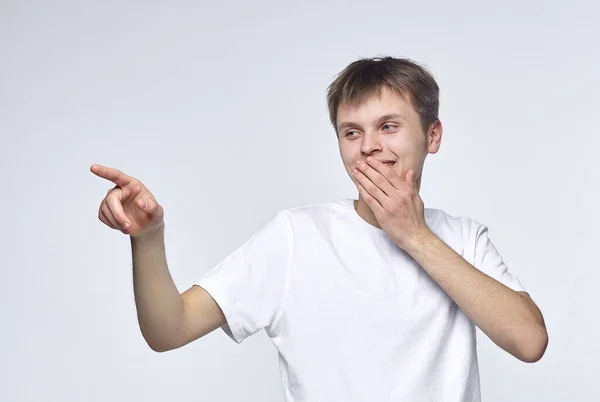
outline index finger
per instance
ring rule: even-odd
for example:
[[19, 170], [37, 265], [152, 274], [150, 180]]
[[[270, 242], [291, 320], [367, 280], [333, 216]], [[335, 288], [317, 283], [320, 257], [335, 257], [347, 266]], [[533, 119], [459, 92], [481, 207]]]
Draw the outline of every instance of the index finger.
[[367, 164], [371, 168], [376, 172], [383, 176], [392, 186], [398, 189], [402, 186], [402, 179], [394, 169], [381, 162], [375, 158], [371, 157], [367, 157]]
[[90, 169], [93, 173], [100, 177], [111, 181], [120, 187], [124, 187], [131, 183], [132, 178], [128, 176], [122, 172], [116, 169], [94, 164]]

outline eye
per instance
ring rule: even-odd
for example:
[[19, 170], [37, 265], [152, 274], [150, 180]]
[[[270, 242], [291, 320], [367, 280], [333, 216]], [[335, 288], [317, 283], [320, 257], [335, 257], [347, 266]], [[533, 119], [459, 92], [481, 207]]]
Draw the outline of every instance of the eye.
[[357, 131], [353, 130], [349, 130], [351, 131], [346, 132], [345, 137], [351, 136], [353, 133], [357, 133]]
[[386, 130], [386, 128], [392, 129], [396, 127], [395, 125], [389, 124], [385, 124], [381, 127], [385, 130]]

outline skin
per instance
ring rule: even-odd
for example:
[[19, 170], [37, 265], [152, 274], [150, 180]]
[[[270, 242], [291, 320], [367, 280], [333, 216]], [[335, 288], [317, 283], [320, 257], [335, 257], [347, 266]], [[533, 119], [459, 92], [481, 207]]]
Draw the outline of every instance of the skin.
[[[381, 160], [391, 160], [397, 162], [390, 170], [398, 177], [406, 179], [408, 175], [414, 175], [414, 186], [417, 192], [420, 190], [423, 167], [427, 155], [437, 153], [441, 142], [443, 130], [440, 120], [430, 124], [426, 133], [424, 133], [419, 116], [409, 102], [391, 90], [383, 86], [380, 97], [372, 97], [358, 106], [341, 104], [338, 110], [338, 122], [339, 150], [346, 171], [358, 186], [356, 174], [352, 172], [360, 162], [365, 163], [368, 156]], [[354, 203], [358, 214], [366, 221], [376, 227], [382, 227], [359, 190], [359, 199]], [[379, 120], [383, 115], [399, 115], [385, 120]], [[404, 186], [399, 191], [408, 191], [408, 187]], [[395, 182], [402, 186], [403, 179]]]
[[[427, 154], [439, 151], [443, 128], [439, 121], [432, 124], [423, 132], [418, 115], [407, 100], [384, 88], [379, 97], [373, 97], [357, 106], [341, 105], [338, 111], [339, 146], [344, 165], [359, 189], [359, 199], [354, 203], [358, 213], [365, 221], [383, 229], [398, 246], [406, 250], [490, 339], [503, 349], [523, 361], [532, 362], [539, 360], [545, 352], [548, 337], [542, 314], [526, 292], [515, 292], [476, 269], [434, 235], [425, 224], [423, 203], [419, 195], [423, 166]], [[153, 350], [161, 352], [181, 347], [211, 332], [226, 322], [223, 312], [207, 292], [195, 285], [180, 295], [169, 273], [164, 250], [164, 211], [152, 194], [140, 181], [116, 169], [94, 164], [90, 169], [94, 174], [114, 184], [100, 204], [97, 217], [109, 227], [130, 236], [132, 245], [135, 299], [140, 327], [145, 338]], [[376, 159], [397, 161], [391, 169]], [[379, 120], [383, 115], [400, 115]]]
[[[425, 134], [420, 119], [409, 100], [384, 87], [378, 97], [374, 96], [359, 105], [341, 105], [338, 110], [337, 126], [340, 153], [346, 170], [355, 183], [359, 192], [359, 198], [355, 203], [356, 212], [367, 222], [382, 229], [396, 244], [408, 253], [491, 340], [508, 353], [525, 362], [536, 362], [544, 355], [548, 343], [548, 336], [542, 313], [527, 293], [514, 291], [474, 267], [441, 240], [427, 227], [424, 217], [424, 206], [419, 194], [424, 163], [426, 156], [439, 150], [443, 129], [439, 121], [430, 124]], [[388, 167], [380, 160], [389, 160], [397, 162], [394, 166]]]
[[141, 181], [116, 169], [100, 165], [92, 165], [90, 169], [95, 175], [114, 184], [100, 204], [97, 217], [107, 226], [129, 236], [131, 241], [133, 270], [133, 286], [139, 326], [143, 336], [150, 348], [157, 352], [163, 352], [179, 348], [211, 332], [225, 324], [226, 319], [221, 309], [209, 293], [199, 286], [193, 286], [181, 294], [177, 288], [170, 274], [166, 260], [164, 238], [164, 210], [153, 195]]

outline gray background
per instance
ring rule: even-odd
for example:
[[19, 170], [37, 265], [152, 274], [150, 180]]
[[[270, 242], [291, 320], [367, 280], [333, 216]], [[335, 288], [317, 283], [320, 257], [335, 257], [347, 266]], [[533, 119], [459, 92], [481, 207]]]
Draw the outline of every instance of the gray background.
[[493, 242], [544, 312], [551, 339], [545, 358], [533, 365], [519, 362], [478, 333], [483, 397], [485, 401], [600, 401], [597, 385], [599, 280], [596, 236], [600, 168], [594, 157], [598, 146], [597, 113], [600, 82], [597, 14], [597, 1], [416, 2], [383, 1], [231, 2], [73, 1], [0, 1], [0, 156], [2, 229], [1, 235], [0, 330], [0, 401], [283, 401], [275, 350], [264, 331], [236, 346], [220, 329], [178, 350], [161, 354], [150, 351], [138, 329], [132, 289], [129, 237], [105, 227], [97, 218], [98, 205], [112, 184], [94, 176], [88, 169], [94, 163], [115, 167], [143, 181], [165, 208], [167, 259], [176, 284], [182, 292], [247, 239], [281, 209], [358, 195], [342, 166], [333, 129], [329, 126], [324, 91], [336, 74], [355, 58], [385, 55], [409, 57], [427, 65], [441, 86], [441, 119], [445, 128], [441, 151], [427, 159], [422, 192], [426, 206], [477, 219], [489, 226]]

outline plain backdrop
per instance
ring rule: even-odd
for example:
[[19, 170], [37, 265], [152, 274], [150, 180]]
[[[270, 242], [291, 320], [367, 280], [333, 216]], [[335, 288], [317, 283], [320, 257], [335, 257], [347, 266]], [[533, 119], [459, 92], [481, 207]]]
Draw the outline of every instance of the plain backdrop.
[[427, 207], [440, 208], [453, 215], [473, 217], [488, 226], [493, 242], [544, 313], [551, 340], [545, 356], [536, 364], [521, 363], [478, 332], [483, 401], [598, 401], [598, 309], [600, 305], [597, 242], [600, 166], [597, 160], [600, 75], [598, 3], [591, 1], [430, 1], [229, 1], [5, 1], [0, 1], [0, 173], [1, 177], [0, 392], [1, 401], [284, 401], [275, 348], [263, 330], [237, 346], [220, 329], [178, 350], [156, 354], [145, 344], [138, 327], [132, 287], [130, 238], [105, 226], [96, 218], [99, 204], [112, 184], [93, 175], [88, 168], [96, 163], [117, 168], [143, 181], [165, 209], [167, 260], [176, 285], [182, 292], [255, 233], [281, 209], [358, 196], [343, 167], [325, 104], [326, 87], [345, 66], [360, 57], [389, 55], [414, 59], [431, 70], [441, 87], [440, 116], [445, 128], [440, 152], [427, 158], [421, 195]]

